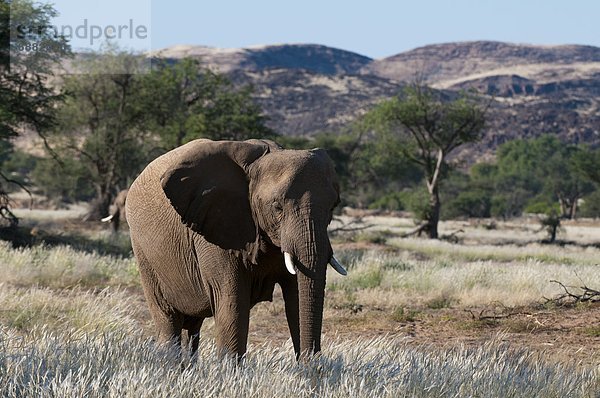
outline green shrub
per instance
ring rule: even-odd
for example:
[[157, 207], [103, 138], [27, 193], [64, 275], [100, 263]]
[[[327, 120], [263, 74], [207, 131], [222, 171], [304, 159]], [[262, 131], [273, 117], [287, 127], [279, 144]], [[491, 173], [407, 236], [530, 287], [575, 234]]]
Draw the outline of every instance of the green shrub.
[[461, 192], [457, 197], [448, 201], [442, 208], [442, 217], [445, 219], [452, 219], [461, 217], [476, 218], [489, 218], [491, 215], [492, 197], [487, 191], [480, 190]]
[[413, 216], [416, 220], [426, 220], [428, 216], [429, 209], [429, 194], [425, 188], [415, 188], [415, 189], [406, 193], [406, 203], [408, 210], [412, 212]]
[[383, 195], [379, 198], [373, 202], [369, 205], [369, 209], [397, 210], [405, 210], [406, 207], [404, 203], [406, 200], [406, 194], [402, 192], [394, 192]]
[[94, 189], [91, 183], [92, 179], [88, 170], [79, 162], [73, 158], [66, 158], [62, 160], [63, 164], [59, 164], [55, 159], [42, 159], [37, 162], [35, 168], [32, 172], [32, 178], [34, 183], [42, 192], [46, 196], [56, 201], [60, 202], [89, 201], [94, 197], [95, 193]]
[[[35, 168], [40, 159], [37, 157], [16, 149], [14, 152], [10, 153], [2, 165], [3, 172], [7, 175], [9, 175], [11, 179], [16, 181], [22, 184], [27, 185], [31, 183], [30, 179], [31, 173]], [[10, 184], [6, 187], [9, 189], [17, 189], [17, 184]]]
[[579, 210], [578, 216], [585, 217], [596, 218], [600, 217], [600, 191], [595, 191], [587, 196], [583, 198], [583, 202]]
[[556, 213], [560, 214], [560, 209], [558, 203], [549, 200], [544, 198], [535, 198], [527, 204], [524, 210], [526, 213], [537, 214], [542, 214], [547, 215], [551, 214]]
[[356, 242], [365, 242], [377, 244], [385, 244], [389, 238], [393, 236], [391, 232], [387, 230], [381, 231], [368, 231], [359, 233], [352, 238]]

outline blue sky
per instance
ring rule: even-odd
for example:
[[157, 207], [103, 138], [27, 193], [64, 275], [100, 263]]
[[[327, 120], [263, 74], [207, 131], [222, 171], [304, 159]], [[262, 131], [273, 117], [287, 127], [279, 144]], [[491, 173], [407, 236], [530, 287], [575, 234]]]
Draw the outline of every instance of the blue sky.
[[221, 0], [201, 1], [168, 0], [111, 0], [100, 2], [89, 0], [54, 0], [55, 7], [64, 14], [59, 21], [75, 24], [82, 19], [82, 15], [101, 24], [117, 23], [130, 17], [150, 26], [148, 39], [141, 43], [131, 42], [132, 47], [150, 45], [154, 50], [177, 44], [194, 44], [221, 47], [242, 47], [254, 45], [284, 43], [317, 43], [352, 51], [375, 58], [385, 57], [423, 45], [454, 41], [491, 40], [537, 44], [583, 44], [600, 46], [600, 0], [402, 0], [395, 1], [371, 0], [360, 1], [318, 0], [286, 1], [264, 0], [243, 1]]

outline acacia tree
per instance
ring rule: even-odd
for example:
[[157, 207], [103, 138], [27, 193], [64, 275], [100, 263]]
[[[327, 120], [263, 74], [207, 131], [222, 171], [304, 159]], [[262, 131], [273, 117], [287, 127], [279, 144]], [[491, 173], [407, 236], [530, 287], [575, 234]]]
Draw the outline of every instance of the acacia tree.
[[[131, 180], [145, 161], [144, 132], [139, 126], [144, 117], [139, 106], [138, 84], [140, 65], [143, 61], [139, 56], [108, 47], [104, 52], [88, 56], [77, 66], [83, 73], [66, 76], [63, 85], [68, 94], [66, 101], [58, 110], [59, 124], [54, 134], [56, 148], [64, 157], [76, 159], [85, 166], [85, 172], [96, 192], [86, 219], [98, 220], [106, 215], [114, 194]], [[82, 170], [70, 170], [78, 173]]]
[[[70, 55], [70, 49], [64, 38], [54, 36], [53, 32], [43, 29], [24, 29], [31, 27], [42, 27], [50, 25], [50, 20], [58, 14], [51, 5], [37, 3], [27, 0], [14, 0], [10, 2], [0, 2], [0, 215], [10, 220], [11, 224], [16, 224], [17, 220], [8, 209], [9, 200], [5, 184], [15, 182], [2, 172], [2, 163], [12, 152], [12, 139], [27, 129], [33, 131], [45, 139], [45, 134], [55, 123], [54, 108], [63, 98], [62, 93], [51, 87], [49, 81], [54, 75], [53, 68], [61, 59]], [[27, 34], [17, 34], [19, 29]]]
[[403, 156], [422, 170], [429, 198], [429, 202], [423, 218], [424, 222], [417, 231], [425, 231], [431, 239], [438, 239], [438, 225], [440, 217], [440, 184], [448, 155], [460, 146], [480, 139], [485, 123], [485, 112], [487, 107], [480, 104], [473, 98], [463, 95], [453, 99], [444, 97], [443, 93], [437, 92], [418, 81], [403, 91], [401, 96], [383, 102], [366, 115], [367, 125], [371, 126], [379, 141], [394, 143], [393, 147], [398, 149], [398, 155]]
[[[146, 60], [139, 56], [108, 47], [103, 53], [85, 57], [79, 67], [84, 74], [72, 75], [65, 78], [64, 87], [69, 95], [63, 106], [59, 108], [60, 127], [55, 131], [56, 144], [64, 155], [76, 159], [85, 166], [86, 177], [93, 185], [96, 192], [87, 219], [98, 220], [107, 215], [109, 206], [115, 194], [132, 180], [149, 160], [169, 150], [193, 139], [203, 137], [217, 139], [243, 139], [274, 134], [264, 125], [261, 111], [253, 102], [247, 89], [237, 90], [222, 76], [201, 68], [196, 61], [188, 59], [172, 64], [155, 60], [155, 66], [147, 73], [136, 73]], [[72, 171], [81, 173], [81, 169]]]
[[226, 139], [239, 140], [271, 136], [275, 134], [265, 125], [265, 119], [260, 108], [251, 97], [252, 91], [248, 86], [237, 90], [225, 76], [202, 67], [199, 61], [191, 58], [185, 58], [174, 64], [160, 59], [154, 60], [153, 71], [141, 80], [140, 89], [141, 101], [145, 116], [145, 128], [157, 134], [165, 150], [170, 150], [196, 138]]
[[542, 143], [546, 141], [548, 146], [553, 149], [551, 153], [542, 160], [541, 172], [544, 173], [539, 177], [545, 179], [545, 189], [555, 196], [559, 203], [560, 209], [560, 218], [573, 219], [577, 216], [578, 203], [581, 198], [592, 191], [593, 187], [584, 174], [577, 167], [577, 159], [584, 157], [590, 152], [586, 149], [576, 145], [566, 145], [553, 136], [541, 137]]

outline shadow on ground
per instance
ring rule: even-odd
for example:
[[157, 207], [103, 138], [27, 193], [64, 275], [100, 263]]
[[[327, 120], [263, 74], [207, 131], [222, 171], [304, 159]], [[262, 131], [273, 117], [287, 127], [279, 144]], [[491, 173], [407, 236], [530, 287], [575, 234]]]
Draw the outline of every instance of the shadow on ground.
[[76, 250], [89, 253], [95, 253], [103, 255], [110, 255], [124, 258], [132, 256], [132, 250], [128, 234], [122, 233], [115, 234], [99, 233], [97, 237], [92, 237], [72, 231], [67, 232], [61, 231], [40, 229], [36, 226], [15, 226], [11, 227], [0, 228], [0, 240], [10, 241], [14, 248], [25, 247], [31, 247], [41, 245], [50, 247], [59, 246], [69, 246]]

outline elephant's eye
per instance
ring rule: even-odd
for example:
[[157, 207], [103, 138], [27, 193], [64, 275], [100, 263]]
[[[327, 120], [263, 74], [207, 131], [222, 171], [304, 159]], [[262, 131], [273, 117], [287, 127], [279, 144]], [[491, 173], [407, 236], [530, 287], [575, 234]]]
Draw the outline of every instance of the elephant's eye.
[[272, 204], [273, 209], [278, 213], [281, 213], [283, 211], [283, 207], [282, 206], [279, 202], [275, 201]]

